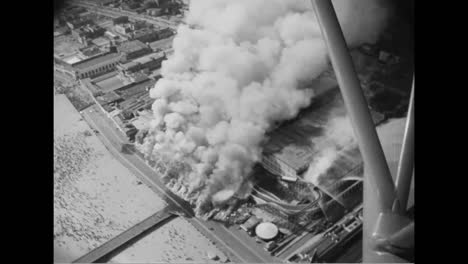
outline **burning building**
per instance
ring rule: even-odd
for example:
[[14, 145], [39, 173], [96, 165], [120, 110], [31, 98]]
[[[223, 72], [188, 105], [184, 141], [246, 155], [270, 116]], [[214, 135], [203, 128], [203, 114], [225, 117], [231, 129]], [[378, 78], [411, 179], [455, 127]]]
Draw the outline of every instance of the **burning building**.
[[[294, 179], [300, 171], [308, 170], [306, 164], [314, 153], [309, 145], [305, 149], [297, 151], [278, 143], [284, 140], [274, 140], [277, 149], [284, 149], [284, 153], [271, 151], [271, 146], [263, 149], [268, 136], [275, 129], [275, 125], [295, 118], [303, 108], [316, 103], [322, 85], [303, 86], [321, 75], [329, 66], [326, 47], [310, 3], [302, 0], [287, 1], [277, 0], [236, 1], [205, 0], [191, 2], [185, 25], [180, 25], [173, 42], [174, 53], [162, 63], [161, 72], [162, 77], [150, 91], [150, 96], [155, 100], [152, 106], [154, 118], [150, 121], [147, 135], [138, 147], [168, 182], [174, 182], [173, 186], [181, 196], [195, 204], [197, 213], [202, 214], [217, 204], [222, 204], [234, 197], [248, 197], [252, 189], [250, 176], [254, 165], [263, 160], [264, 165], [271, 161], [270, 169]], [[373, 0], [335, 1], [336, 11], [349, 46], [357, 46], [363, 43], [374, 42], [385, 18], [386, 10]], [[280, 130], [287, 134], [295, 134], [290, 140], [301, 137], [301, 131], [290, 127], [285, 123]], [[334, 146], [333, 152], [340, 152], [342, 143], [339, 148]], [[276, 161], [280, 169], [274, 170]]]
[[[321, 78], [313, 83], [316, 93], [315, 101], [308, 107], [300, 112], [296, 118], [285, 123], [268, 134], [269, 140], [264, 146], [263, 156], [261, 162], [262, 166], [270, 172], [281, 177], [283, 180], [292, 181], [302, 178], [309, 166], [318, 155], [322, 151], [330, 146], [336, 144], [336, 140], [326, 132], [329, 121], [337, 115], [347, 119], [348, 118], [344, 115], [346, 111], [336, 82], [330, 78]], [[371, 111], [374, 121], [376, 125], [383, 121], [384, 116], [377, 112]], [[348, 140], [349, 146], [337, 146], [340, 148], [353, 147], [356, 149], [354, 140]], [[349, 126], [347, 135], [342, 136], [352, 137], [351, 130]], [[355, 152], [355, 156], [361, 154]]]

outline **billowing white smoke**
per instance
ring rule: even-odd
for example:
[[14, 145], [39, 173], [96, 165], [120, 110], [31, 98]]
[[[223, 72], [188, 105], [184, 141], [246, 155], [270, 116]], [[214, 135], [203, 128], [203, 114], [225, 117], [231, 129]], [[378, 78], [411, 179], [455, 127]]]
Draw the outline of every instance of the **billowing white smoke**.
[[[310, 1], [305, 0], [192, 0], [186, 21], [188, 25], [181, 25], [173, 42], [174, 54], [162, 64], [162, 77], [150, 92], [150, 96], [155, 99], [152, 109], [154, 113], [150, 131], [142, 147], [147, 155], [154, 160], [174, 160], [185, 163], [189, 168], [172, 173], [172, 177], [178, 178], [176, 186], [184, 185], [185, 196], [194, 198], [198, 207], [210, 202], [221, 202], [239, 193], [247, 194], [245, 180], [255, 162], [261, 158], [261, 146], [265, 133], [275, 121], [287, 120], [295, 116], [301, 108], [309, 105], [314, 94], [313, 89], [301, 89], [298, 84], [314, 79], [328, 67], [327, 52]], [[385, 18], [385, 9], [379, 6], [375, 0], [342, 0], [333, 2], [349, 45], [355, 45], [375, 40]]]
[[304, 175], [304, 180], [314, 183], [316, 185], [320, 185], [320, 176], [324, 176], [327, 171], [338, 158], [341, 151], [347, 147], [349, 148], [357, 146], [357, 142], [355, 140], [352, 127], [349, 118], [344, 115], [331, 117], [324, 131], [326, 136], [327, 142], [319, 142], [327, 146], [323, 148], [318, 147], [320, 150], [314, 157], [307, 171]]

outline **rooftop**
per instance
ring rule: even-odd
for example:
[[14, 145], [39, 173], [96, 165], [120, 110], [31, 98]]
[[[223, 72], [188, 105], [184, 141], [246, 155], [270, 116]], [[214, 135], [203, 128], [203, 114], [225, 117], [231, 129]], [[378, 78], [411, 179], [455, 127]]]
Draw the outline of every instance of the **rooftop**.
[[278, 234], [278, 230], [277, 226], [272, 223], [268, 222], [264, 222], [258, 225], [257, 224], [255, 231], [257, 235], [258, 236], [263, 239], [268, 240], [273, 238]]
[[147, 80], [133, 84], [133, 85], [116, 90], [116, 92], [126, 100], [127, 99], [139, 93], [146, 92], [147, 88], [152, 86], [156, 83], [155, 82], [154, 80], [149, 79]]
[[156, 31], [152, 29], [148, 28], [141, 28], [139, 29], [134, 31], [134, 36], [135, 38], [138, 37], [142, 36], [147, 34], [156, 33]]
[[156, 31], [159, 33], [161, 33], [172, 32], [170, 33], [174, 32], [169, 28], [165, 27], [167, 28], [163, 28]]
[[86, 57], [78, 53], [77, 54], [73, 54], [69, 56], [63, 57], [62, 60], [67, 63], [71, 65], [79, 62], [85, 59]]
[[121, 97], [116, 93], [111, 91], [103, 95], [97, 96], [96, 99], [101, 105], [106, 105], [113, 102], [121, 99]]
[[133, 62], [138, 63], [144, 64], [150, 62], [151, 60], [155, 60], [163, 58], [165, 56], [164, 52], [160, 52], [156, 53], [151, 53], [147, 55], [141, 57], [133, 60]]
[[155, 101], [150, 96], [149, 98], [149, 93], [145, 92], [143, 92], [131, 98], [119, 103], [119, 109], [120, 109], [124, 112], [134, 112], [150, 108], [151, 104]]
[[170, 36], [172, 37], [167, 38], [152, 42], [148, 45], [154, 50], [158, 49], [166, 49], [172, 47], [172, 43], [174, 38], [174, 36]]
[[121, 63], [119, 66], [121, 69], [126, 70], [132, 68], [136, 66], [138, 66], [139, 63], [136, 62], [132, 60], [130, 61], [129, 61], [125, 63]]
[[119, 47], [118, 45], [118, 50], [121, 52], [128, 53], [137, 51], [142, 49], [146, 49], [147, 47], [145, 44], [138, 40], [132, 40], [134, 41], [130, 41], [122, 43]]
[[86, 24], [92, 24], [92, 20], [89, 19], [84, 17], [79, 17], [71, 21], [67, 21], [67, 23], [71, 24], [74, 28], [75, 27]]
[[149, 79], [148, 75], [142, 72], [137, 72], [135, 73], [134, 73], [130, 75], [130, 79], [133, 80], [134, 83], [138, 83], [149, 80]]
[[117, 37], [117, 35], [110, 31], [106, 31], [105, 34], [106, 35], [113, 38]]
[[119, 77], [115, 75], [111, 77], [106, 79], [95, 82], [95, 85], [99, 87], [104, 92], [112, 91], [118, 89], [119, 89], [125, 86], [124, 82], [118, 78]]
[[[338, 115], [344, 116], [347, 112], [339, 89], [335, 81], [329, 81], [323, 82], [324, 78], [322, 81], [314, 84], [315, 90], [317, 95], [313, 100], [311, 105], [300, 112], [297, 117], [292, 120], [286, 122], [276, 129], [269, 133], [269, 140], [265, 146], [264, 151], [264, 155], [271, 155], [292, 167], [299, 174], [308, 167], [314, 156], [318, 152], [331, 145], [335, 144], [330, 136], [325, 134], [324, 127], [326, 127], [331, 116]], [[371, 113], [375, 124], [379, 124], [383, 120], [383, 116], [371, 109]]]
[[92, 40], [93, 43], [98, 46], [105, 45], [109, 44], [111, 42], [107, 39], [102, 37], [98, 37], [98, 38]]
[[124, 22], [126, 23], [121, 23], [114, 26], [117, 27], [129, 29], [132, 27], [132, 24], [128, 22]]
[[97, 77], [92, 79], [93, 82], [96, 83], [112, 77], [118, 74], [117, 72], [113, 71], [112, 72], [106, 73]]
[[119, 55], [121, 54], [113, 52], [109, 52], [102, 55], [91, 58], [92, 59], [84, 60], [82, 61], [72, 65], [74, 68], [82, 70], [92, 66], [100, 64], [107, 61], [115, 59], [121, 56]]
[[334, 105], [330, 103], [330, 99], [333, 100], [339, 91], [336, 83], [330, 79], [324, 79], [319, 82], [314, 83], [316, 93], [320, 92], [323, 96], [318, 97], [309, 107], [305, 109], [294, 119], [284, 123], [278, 128], [269, 133], [269, 140], [265, 146], [264, 151], [265, 155], [272, 155], [276, 158], [286, 163], [297, 171], [299, 171], [307, 167], [316, 151], [314, 145], [312, 138], [323, 136], [323, 127], [327, 121], [328, 116]]
[[96, 57], [102, 54], [104, 54], [104, 52], [97, 47], [96, 46], [92, 46], [80, 50], [82, 54], [88, 58], [89, 59], [93, 58], [91, 57]]
[[148, 109], [154, 101], [154, 99], [150, 98], [148, 93], [143, 94], [137, 98], [130, 100], [128, 100], [124, 102], [126, 104], [121, 103], [120, 106], [122, 110], [122, 111], [131, 112], [139, 111], [141, 110]]

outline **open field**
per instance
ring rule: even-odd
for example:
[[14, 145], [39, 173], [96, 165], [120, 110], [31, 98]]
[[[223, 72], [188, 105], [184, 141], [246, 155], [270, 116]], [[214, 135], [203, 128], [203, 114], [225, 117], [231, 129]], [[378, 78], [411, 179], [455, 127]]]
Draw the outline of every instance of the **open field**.
[[54, 262], [70, 262], [159, 210], [165, 206], [165, 202], [140, 181], [125, 167], [118, 162], [108, 151], [64, 95], [55, 95], [54, 100]]

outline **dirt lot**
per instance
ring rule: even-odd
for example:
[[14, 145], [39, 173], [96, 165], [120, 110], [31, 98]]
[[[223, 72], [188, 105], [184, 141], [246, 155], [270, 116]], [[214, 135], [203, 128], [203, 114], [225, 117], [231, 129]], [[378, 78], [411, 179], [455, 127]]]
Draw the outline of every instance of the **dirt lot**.
[[64, 95], [55, 95], [54, 100], [54, 262], [70, 262], [159, 210], [165, 206], [165, 202], [161, 199], [112, 156]]

